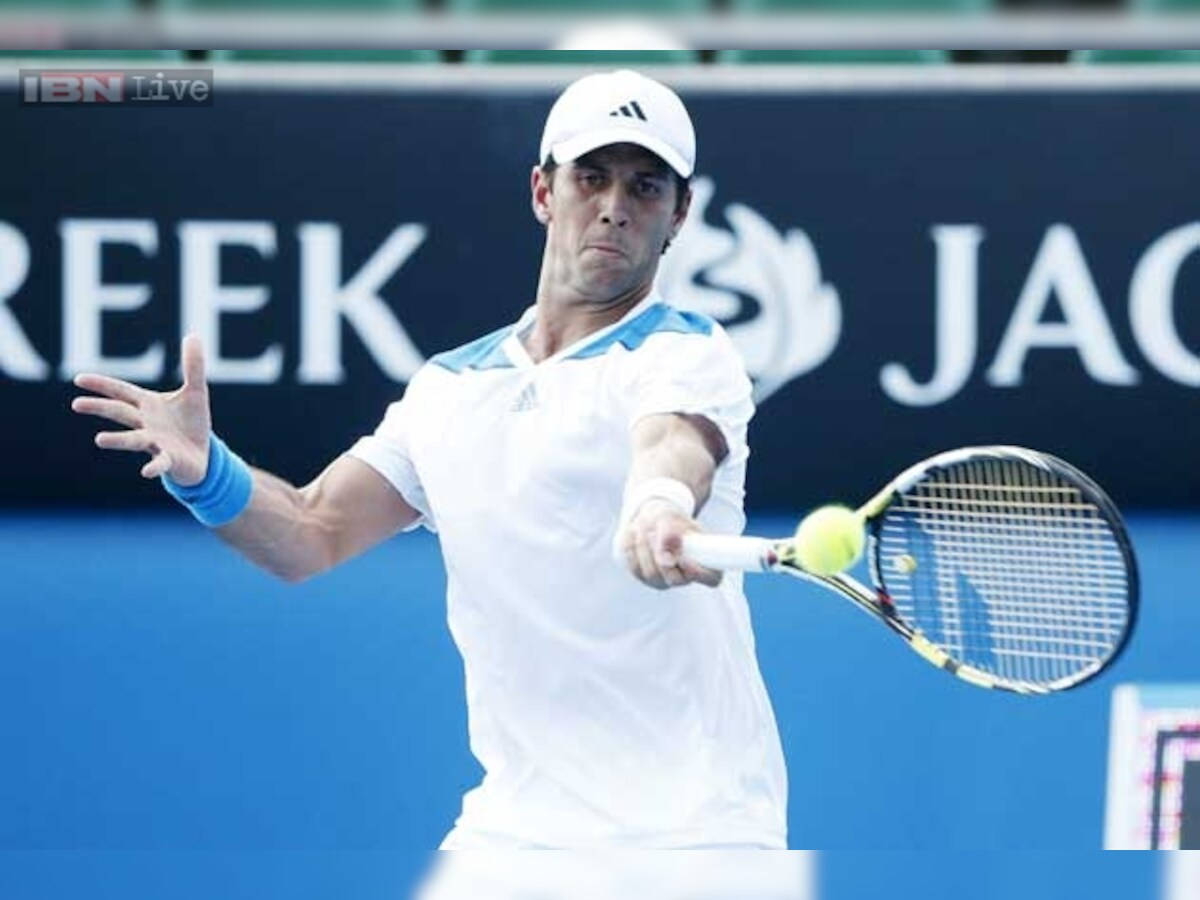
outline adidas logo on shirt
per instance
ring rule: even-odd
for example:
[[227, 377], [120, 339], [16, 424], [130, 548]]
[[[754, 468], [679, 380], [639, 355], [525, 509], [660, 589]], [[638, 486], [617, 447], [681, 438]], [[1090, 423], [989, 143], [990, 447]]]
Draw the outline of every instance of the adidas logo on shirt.
[[608, 114], [613, 117], [620, 117], [637, 118], [643, 121], [648, 121], [647, 117], [642, 110], [637, 101], [631, 101]]
[[537, 408], [538, 404], [537, 395], [533, 383], [528, 383], [518, 396], [510, 408], [510, 411], [515, 412], [527, 411]]

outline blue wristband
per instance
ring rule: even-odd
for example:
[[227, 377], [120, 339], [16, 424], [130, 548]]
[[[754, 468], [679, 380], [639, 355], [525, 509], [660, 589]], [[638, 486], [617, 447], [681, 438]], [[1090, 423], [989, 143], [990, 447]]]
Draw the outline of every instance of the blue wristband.
[[164, 474], [161, 479], [164, 489], [186, 507], [198, 521], [210, 527], [217, 527], [228, 523], [237, 517], [249, 503], [252, 491], [252, 475], [246, 463], [234, 453], [214, 434], [210, 434], [208, 463], [206, 475], [200, 483], [189, 486], [179, 485]]

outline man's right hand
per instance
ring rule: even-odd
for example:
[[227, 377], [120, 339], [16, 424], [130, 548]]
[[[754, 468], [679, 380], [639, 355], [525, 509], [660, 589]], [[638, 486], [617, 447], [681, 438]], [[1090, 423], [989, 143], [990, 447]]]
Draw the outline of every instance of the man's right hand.
[[683, 555], [683, 535], [701, 530], [696, 520], [679, 512], [678, 508], [669, 502], [658, 498], [652, 498], [641, 505], [618, 539], [626, 564], [633, 575], [644, 584], [660, 590], [689, 583], [698, 583], [715, 588], [722, 580], [722, 572], [703, 567]]
[[127, 427], [125, 431], [104, 431], [95, 435], [95, 442], [100, 448], [148, 453], [152, 458], [141, 469], [142, 476], [149, 479], [165, 475], [185, 487], [199, 483], [206, 476], [211, 420], [202, 346], [198, 337], [190, 335], [183, 339], [181, 352], [184, 384], [173, 392], [156, 392], [104, 375], [83, 373], [75, 376], [74, 385], [102, 396], [80, 396], [73, 399], [71, 407], [75, 412], [98, 416]]

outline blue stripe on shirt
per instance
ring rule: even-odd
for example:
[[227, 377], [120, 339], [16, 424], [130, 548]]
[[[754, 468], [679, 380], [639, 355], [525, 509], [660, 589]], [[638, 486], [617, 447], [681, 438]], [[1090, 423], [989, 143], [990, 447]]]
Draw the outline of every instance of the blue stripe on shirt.
[[[676, 309], [664, 303], [655, 303], [633, 318], [570, 355], [566, 359], [587, 359], [602, 355], [618, 342], [631, 351], [641, 346], [650, 335], [662, 332], [689, 333], [707, 335], [712, 334], [713, 320], [701, 314]], [[501, 347], [515, 326], [508, 325], [460, 347], [434, 355], [429, 361], [457, 374], [469, 369], [482, 370], [513, 367], [513, 362]]]
[[638, 315], [567, 357], [569, 359], [585, 359], [604, 354], [616, 343], [620, 343], [628, 350], [635, 350], [652, 334], [662, 332], [691, 333], [706, 335], [711, 334], [714, 322], [711, 318], [695, 312], [678, 310], [664, 303], [655, 303]]
[[481, 370], [511, 367], [515, 366], [502, 348], [502, 344], [512, 331], [514, 326], [508, 325], [462, 346], [435, 355], [428, 361], [457, 374], [467, 369]]

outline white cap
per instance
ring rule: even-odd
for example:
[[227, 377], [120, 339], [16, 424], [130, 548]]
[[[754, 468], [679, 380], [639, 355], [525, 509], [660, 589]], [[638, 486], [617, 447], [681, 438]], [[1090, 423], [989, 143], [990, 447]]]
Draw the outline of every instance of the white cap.
[[680, 98], [669, 87], [630, 69], [585, 76], [570, 84], [554, 103], [546, 120], [540, 147], [539, 163], [550, 157], [557, 163], [569, 162], [601, 146], [625, 142], [637, 144], [657, 155], [681, 176], [690, 177], [695, 165], [695, 135], [691, 120]]

